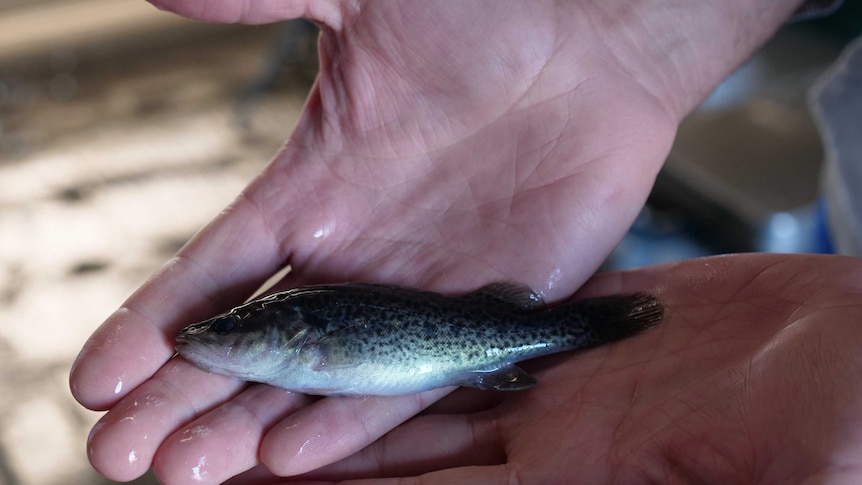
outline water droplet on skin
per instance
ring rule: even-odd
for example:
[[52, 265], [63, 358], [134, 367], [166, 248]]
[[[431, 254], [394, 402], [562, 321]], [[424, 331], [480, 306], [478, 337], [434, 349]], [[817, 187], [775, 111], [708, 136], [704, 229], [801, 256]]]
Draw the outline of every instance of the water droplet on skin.
[[310, 452], [317, 448], [319, 443], [318, 443], [322, 435], [318, 434], [313, 437], [306, 440], [297, 452], [296, 455], [298, 457], [302, 455], [306, 452]]
[[562, 277], [562, 272], [560, 267], [555, 267], [551, 272], [548, 277], [547, 281], [544, 287], [540, 294], [543, 298], [549, 293], [553, 291], [558, 283]]
[[192, 478], [196, 481], [203, 481], [208, 473], [203, 469], [206, 464], [206, 456], [200, 456], [197, 462], [197, 466], [192, 467]]
[[324, 238], [330, 235], [334, 232], [335, 228], [335, 222], [329, 222], [321, 226], [314, 232], [313, 237], [316, 239]]
[[210, 431], [209, 427], [204, 425], [199, 425], [194, 427], [185, 429], [182, 433], [185, 437], [180, 440], [180, 442], [186, 442], [190, 441], [195, 438], [206, 436]]
[[119, 420], [120, 423], [125, 422], [135, 422], [136, 417], [133, 411], [135, 408], [139, 407], [139, 400], [134, 400], [130, 406], [126, 410], [130, 413]]

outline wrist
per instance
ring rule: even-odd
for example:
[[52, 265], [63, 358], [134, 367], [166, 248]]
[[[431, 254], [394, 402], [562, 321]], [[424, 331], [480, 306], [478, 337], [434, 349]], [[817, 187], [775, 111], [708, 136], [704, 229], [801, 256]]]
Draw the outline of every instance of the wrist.
[[596, 10], [597, 28], [606, 30], [606, 42], [612, 58], [651, 94], [679, 121], [698, 105], [724, 78], [744, 61], [782, 25], [803, 2], [799, 0], [775, 0], [764, 2], [741, 0], [714, 2], [677, 2], [644, 0], [636, 2], [597, 2], [589, 7]]

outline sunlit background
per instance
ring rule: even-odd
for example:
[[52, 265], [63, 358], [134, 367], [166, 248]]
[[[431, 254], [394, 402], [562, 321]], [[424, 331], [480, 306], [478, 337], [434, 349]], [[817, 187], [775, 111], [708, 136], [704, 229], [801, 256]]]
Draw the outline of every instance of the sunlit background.
[[[90, 469], [85, 452], [86, 435], [99, 415], [81, 409], [68, 394], [68, 368], [87, 336], [134, 289], [198, 229], [229, 202], [274, 153], [294, 125], [315, 72], [313, 28], [303, 22], [255, 27], [205, 25], [159, 12], [142, 0], [0, 0], [0, 484], [107, 484]], [[626, 267], [728, 251], [821, 251], [829, 248], [819, 228], [817, 178], [823, 150], [805, 104], [805, 91], [855, 32], [851, 14], [789, 27], [723, 85], [682, 127], [679, 139], [648, 206], [606, 267]]]
[[228, 203], [275, 152], [295, 122], [315, 72], [312, 29], [300, 26], [228, 27], [190, 22], [158, 11], [142, 0], [2, 0], [0, 7], [0, 446], [0, 484], [100, 484], [85, 454], [86, 435], [98, 416], [79, 407], [68, 392], [68, 368], [88, 335], [135, 288], [197, 230]]

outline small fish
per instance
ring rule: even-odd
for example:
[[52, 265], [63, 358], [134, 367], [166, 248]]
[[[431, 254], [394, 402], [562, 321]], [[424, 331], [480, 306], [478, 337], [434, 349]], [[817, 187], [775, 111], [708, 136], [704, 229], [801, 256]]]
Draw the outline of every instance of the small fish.
[[567, 302], [556, 306], [546, 306], [542, 298], [526, 286], [509, 283], [495, 283], [463, 296], [450, 296], [394, 286], [354, 283], [300, 287], [249, 302], [223, 314], [180, 330], [175, 340], [178, 354], [207, 371], [305, 393], [321, 395], [401, 395], [452, 385], [498, 390], [521, 390], [533, 386], [538, 381], [513, 363], [543, 355], [604, 344], [634, 335], [657, 324], [663, 317], [662, 304], [649, 294], [616, 295]]

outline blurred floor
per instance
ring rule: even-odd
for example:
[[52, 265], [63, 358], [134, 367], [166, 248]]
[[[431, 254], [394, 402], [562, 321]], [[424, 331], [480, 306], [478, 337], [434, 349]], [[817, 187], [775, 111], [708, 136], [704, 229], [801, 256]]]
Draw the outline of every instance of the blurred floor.
[[[89, 43], [86, 32], [80, 40], [65, 38], [58, 45], [22, 46], [22, 56], [13, 49], [0, 50], [0, 330], [0, 484], [82, 484], [107, 483], [91, 470], [85, 452], [86, 435], [99, 415], [85, 411], [71, 398], [67, 383], [69, 366], [89, 334], [149, 275], [210, 218], [219, 212], [269, 160], [295, 123], [314, 72], [292, 77], [258, 100], [250, 116], [241, 117], [236, 108], [242, 92], [260, 75], [265, 58], [277, 38], [279, 26], [232, 28], [186, 23], [178, 31], [173, 17], [164, 24], [152, 20], [153, 42], [106, 49]], [[150, 17], [150, 5], [137, 1], [126, 4]], [[147, 34], [143, 29], [135, 35], [144, 43]], [[150, 476], [139, 483], [155, 483]]]

